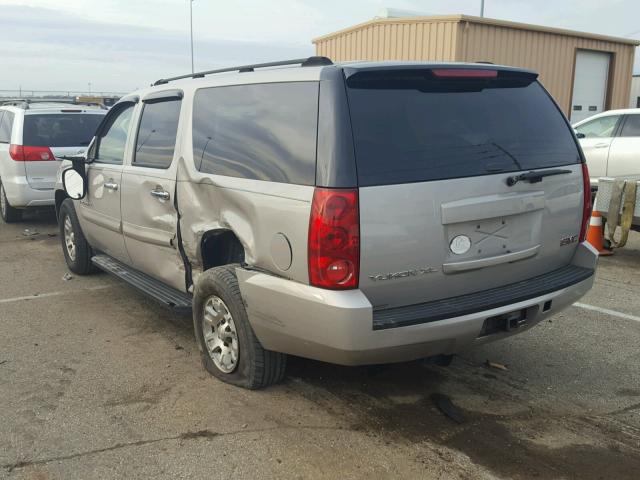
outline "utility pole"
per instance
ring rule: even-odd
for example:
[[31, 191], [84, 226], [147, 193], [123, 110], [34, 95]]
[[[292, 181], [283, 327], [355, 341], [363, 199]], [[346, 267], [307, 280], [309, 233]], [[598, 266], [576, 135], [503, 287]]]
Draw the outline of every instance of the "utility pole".
[[480, 0], [480, 17], [484, 17], [484, 0]]
[[90, 96], [91, 93], [91, 82], [88, 82], [88, 92]]
[[193, 39], [193, 14], [192, 5], [194, 0], [189, 0], [190, 10], [190, 35], [191, 57], [191, 65], [192, 75], [194, 72], [194, 60]]

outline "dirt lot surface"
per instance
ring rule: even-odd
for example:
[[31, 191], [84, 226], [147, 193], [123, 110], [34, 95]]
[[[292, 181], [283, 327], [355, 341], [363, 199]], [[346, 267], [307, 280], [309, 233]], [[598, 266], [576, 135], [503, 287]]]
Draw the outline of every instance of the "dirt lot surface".
[[[640, 234], [632, 234], [629, 247], [600, 262], [595, 288], [580, 303], [526, 333], [464, 353], [447, 368], [416, 363], [366, 368], [346, 368], [292, 358], [283, 384], [255, 393], [225, 385], [209, 377], [202, 369], [189, 318], [175, 316], [106, 274], [67, 279], [56, 223], [50, 214], [39, 214], [18, 225], [0, 225], [0, 478], [23, 479], [195, 478], [465, 478], [523, 478], [638, 479], [640, 470]], [[487, 360], [506, 366], [506, 370], [485, 366]]]

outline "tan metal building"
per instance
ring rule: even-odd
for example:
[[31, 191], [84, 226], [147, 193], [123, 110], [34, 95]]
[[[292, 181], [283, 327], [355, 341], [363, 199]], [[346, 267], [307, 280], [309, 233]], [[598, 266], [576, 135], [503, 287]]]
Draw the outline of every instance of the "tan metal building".
[[474, 62], [481, 61], [528, 68], [538, 72], [541, 81], [554, 97], [565, 113], [574, 122], [604, 110], [628, 107], [635, 49], [640, 42], [634, 40], [506, 21], [462, 15], [444, 16], [393, 18], [379, 18], [313, 39], [317, 55], [327, 56], [335, 61], [364, 60], [397, 60]]

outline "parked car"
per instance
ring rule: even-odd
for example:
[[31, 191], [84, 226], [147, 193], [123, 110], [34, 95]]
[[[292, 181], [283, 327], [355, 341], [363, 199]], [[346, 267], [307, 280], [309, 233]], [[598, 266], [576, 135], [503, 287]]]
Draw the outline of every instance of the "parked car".
[[53, 206], [56, 175], [60, 162], [56, 157], [63, 155], [84, 153], [106, 111], [100, 108], [53, 102], [37, 102], [26, 100], [13, 101], [0, 105], [0, 213], [5, 222], [15, 222], [21, 220], [23, 209], [35, 207]]
[[604, 177], [624, 177], [632, 175], [640, 175], [640, 109], [622, 109], [620, 110], [612, 110], [595, 115], [575, 124], [574, 127], [586, 159], [591, 177], [592, 186], [597, 187], [598, 179]]
[[[55, 194], [63, 251], [70, 270], [85, 275], [95, 266], [112, 273], [173, 308], [192, 310], [195, 332], [205, 368], [219, 379], [251, 389], [266, 386], [283, 378], [287, 354], [347, 365], [399, 362], [438, 355], [441, 362], [462, 349], [521, 332], [573, 303], [591, 288], [597, 255], [584, 240], [590, 213], [589, 176], [570, 125], [531, 71], [485, 64], [359, 63], [335, 65], [321, 56], [306, 60], [240, 67], [233, 72], [207, 72], [166, 80], [122, 98], [109, 112], [85, 158], [62, 169]], [[286, 63], [302, 66], [266, 69], [258, 68]]]

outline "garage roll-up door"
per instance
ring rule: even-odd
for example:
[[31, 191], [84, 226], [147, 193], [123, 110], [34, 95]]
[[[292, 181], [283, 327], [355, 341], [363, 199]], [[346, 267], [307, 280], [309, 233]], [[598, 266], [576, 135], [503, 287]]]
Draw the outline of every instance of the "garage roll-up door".
[[610, 59], [610, 54], [606, 52], [602, 52], [583, 50], [577, 50], [574, 81], [570, 118], [572, 123], [574, 123], [603, 111], [606, 109], [606, 96]]

